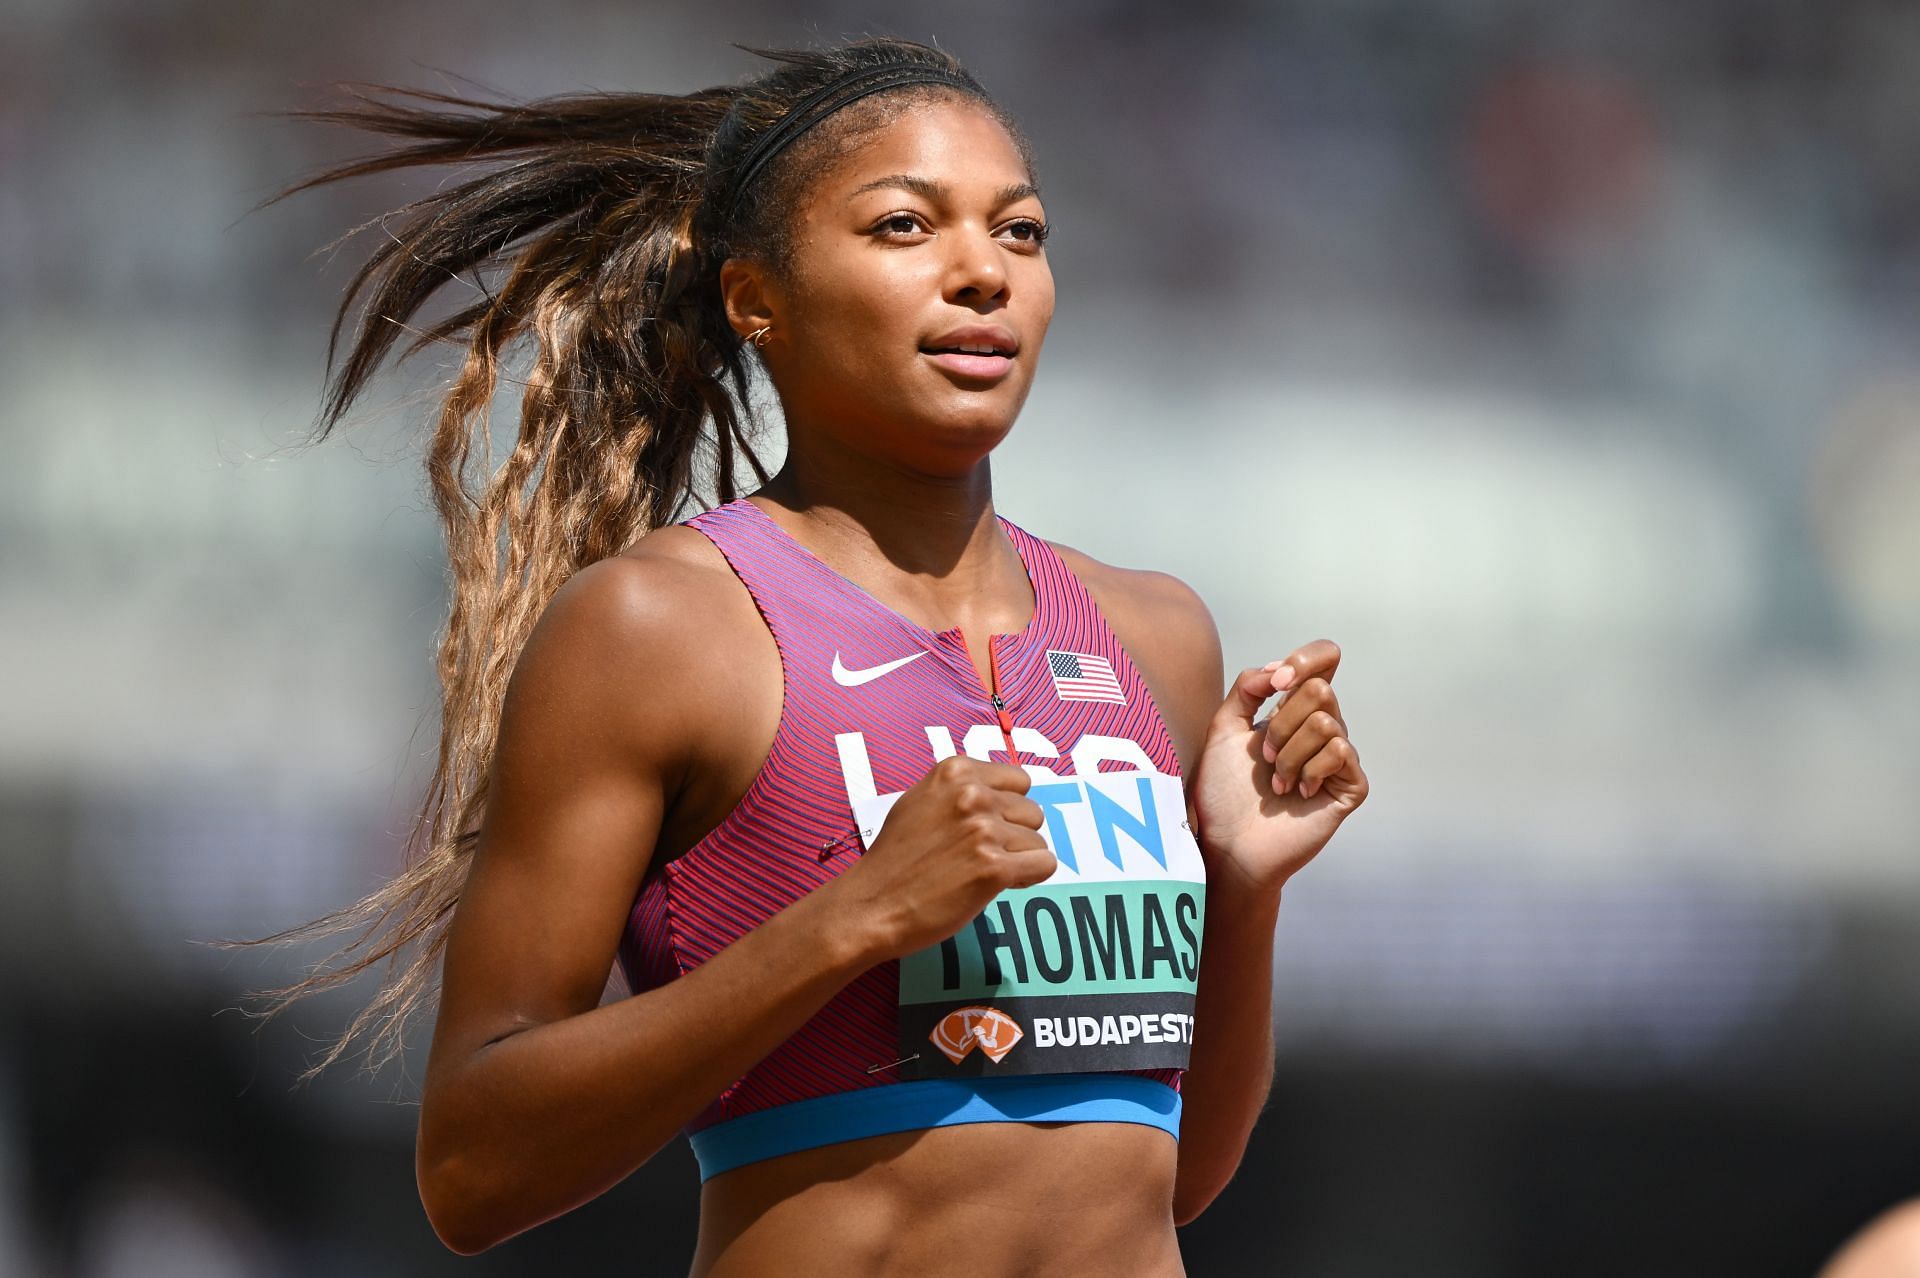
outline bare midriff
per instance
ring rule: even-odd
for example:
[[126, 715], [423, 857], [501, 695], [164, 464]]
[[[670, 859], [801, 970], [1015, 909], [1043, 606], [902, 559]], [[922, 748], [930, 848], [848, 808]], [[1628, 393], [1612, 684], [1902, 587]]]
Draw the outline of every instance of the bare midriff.
[[690, 1278], [757, 1278], [762, 1275], [959, 1274], [1013, 1278], [1019, 1275], [1101, 1274], [1122, 1278], [1175, 1278], [1184, 1274], [1171, 1211], [1178, 1143], [1167, 1131], [1129, 1122], [989, 1122], [929, 1128], [821, 1146], [742, 1166], [713, 1177], [703, 1185], [699, 1239]]

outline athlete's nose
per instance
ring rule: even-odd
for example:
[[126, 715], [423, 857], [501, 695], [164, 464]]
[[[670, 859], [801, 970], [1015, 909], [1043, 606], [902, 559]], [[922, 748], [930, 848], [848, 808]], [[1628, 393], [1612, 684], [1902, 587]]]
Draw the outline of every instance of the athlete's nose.
[[949, 299], [977, 303], [981, 300], [1002, 298], [1009, 287], [1000, 247], [995, 242], [990, 231], [975, 232], [954, 236], [955, 247], [948, 277]]

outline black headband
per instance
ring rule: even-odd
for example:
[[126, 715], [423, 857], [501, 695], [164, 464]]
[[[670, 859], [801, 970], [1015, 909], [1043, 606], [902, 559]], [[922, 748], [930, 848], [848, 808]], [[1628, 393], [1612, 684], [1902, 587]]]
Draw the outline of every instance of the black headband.
[[725, 205], [731, 210], [766, 163], [815, 124], [854, 101], [875, 92], [912, 83], [941, 83], [983, 94], [981, 86], [968, 74], [919, 63], [901, 62], [862, 68], [838, 77], [806, 96], [753, 142], [736, 166]]

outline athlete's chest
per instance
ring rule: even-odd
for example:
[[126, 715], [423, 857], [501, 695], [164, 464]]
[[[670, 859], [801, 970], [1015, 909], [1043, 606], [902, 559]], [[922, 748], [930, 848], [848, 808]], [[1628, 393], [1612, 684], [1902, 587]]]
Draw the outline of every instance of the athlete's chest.
[[804, 698], [819, 711], [799, 732], [803, 743], [826, 755], [849, 804], [909, 787], [936, 763], [954, 754], [1023, 766], [1038, 780], [1064, 779], [1126, 769], [1179, 774], [1166, 725], [1141, 673], [1115, 635], [1104, 627], [1076, 633], [1037, 625], [1019, 633], [988, 635], [983, 661], [977, 666], [973, 643], [957, 631], [925, 636], [850, 634], [816, 648], [809, 669], [785, 673], [789, 696], [798, 682], [811, 682]]
[[755, 504], [742, 499], [689, 520], [717, 546], [751, 598], [724, 620], [725, 642], [715, 665], [738, 668], [737, 693], [715, 707], [715, 741], [746, 742], [737, 760], [707, 761], [688, 775], [708, 780], [710, 797], [747, 792], [751, 798], [789, 795], [806, 824], [844, 817], [860, 801], [909, 788], [935, 764], [955, 754], [1021, 765], [1041, 781], [1125, 771], [1179, 776], [1181, 757], [1146, 674], [1091, 589], [1050, 545], [1003, 518], [1000, 522], [1030, 578], [1032, 614], [1018, 631], [987, 634], [917, 625], [820, 561]]

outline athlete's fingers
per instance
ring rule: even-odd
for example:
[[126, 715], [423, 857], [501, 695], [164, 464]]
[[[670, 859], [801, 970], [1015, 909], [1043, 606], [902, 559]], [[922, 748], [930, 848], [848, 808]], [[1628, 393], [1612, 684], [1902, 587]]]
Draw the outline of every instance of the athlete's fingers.
[[1025, 795], [1005, 793], [1001, 811], [1003, 818], [1011, 823], [1035, 830], [1041, 829], [1045, 822], [1045, 810], [1038, 802]]
[[1025, 768], [1015, 764], [992, 761], [981, 761], [982, 779], [997, 789], [1024, 795], [1031, 786], [1032, 778]]
[[1344, 725], [1337, 697], [1324, 677], [1313, 676], [1286, 693], [1271, 717], [1267, 720], [1262, 742], [1263, 757], [1270, 763], [1275, 763], [1282, 746], [1315, 711], [1325, 711]]
[[1230, 685], [1227, 697], [1215, 715], [1213, 727], [1249, 729], [1254, 726], [1254, 717], [1270, 696], [1315, 676], [1331, 681], [1341, 656], [1338, 646], [1331, 640], [1320, 639], [1302, 646], [1281, 659], [1241, 671]]
[[1041, 848], [1010, 853], [1007, 860], [1014, 886], [1022, 887], [1031, 886], [1043, 882], [1054, 873], [1058, 865], [1058, 860], [1052, 851], [1042, 846]]
[[1256, 667], [1242, 670], [1235, 678], [1230, 686], [1226, 699], [1215, 713], [1213, 729], [1236, 728], [1243, 731], [1252, 728], [1254, 716], [1273, 693], [1272, 674], [1268, 669]]
[[1344, 725], [1334, 716], [1323, 710], [1313, 710], [1285, 740], [1274, 763], [1273, 787], [1275, 794], [1285, 794], [1298, 778], [1304, 764], [1316, 756], [1332, 741], [1345, 735]]
[[1331, 681], [1341, 658], [1339, 646], [1329, 639], [1318, 639], [1301, 646], [1279, 661], [1267, 663], [1263, 668], [1272, 672], [1274, 691], [1281, 691], [1315, 674]]
[[1039, 830], [1023, 825], [1010, 824], [1002, 840], [1003, 850], [1010, 853], [1031, 851], [1037, 849], [1052, 849]]
[[1031, 776], [1024, 767], [1009, 763], [979, 759], [963, 754], [953, 754], [942, 759], [933, 764], [934, 769], [945, 769], [957, 779], [963, 778], [977, 780], [993, 789], [1024, 794], [1031, 785]]
[[1328, 779], [1344, 774], [1358, 787], [1363, 798], [1367, 787], [1367, 780], [1359, 764], [1357, 750], [1345, 735], [1333, 738], [1302, 767], [1299, 793], [1302, 798], [1311, 798]]

